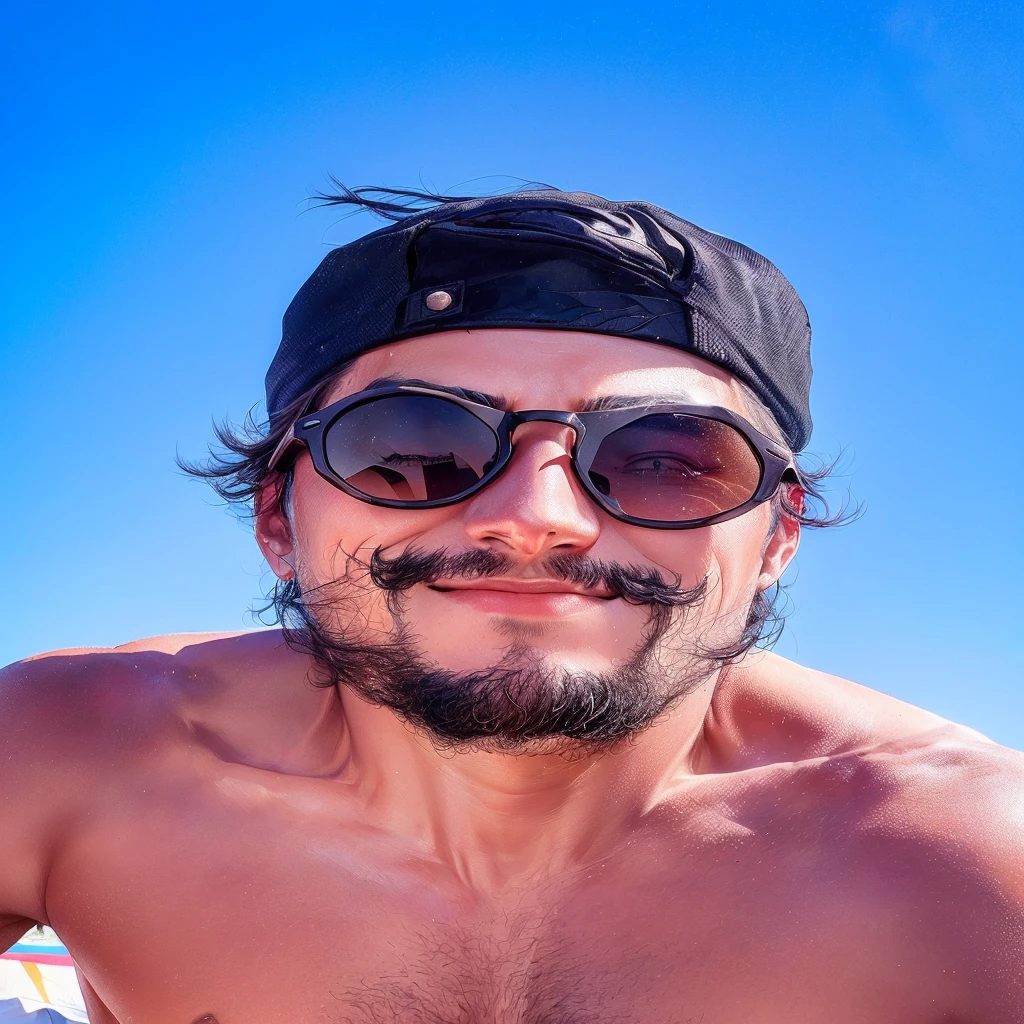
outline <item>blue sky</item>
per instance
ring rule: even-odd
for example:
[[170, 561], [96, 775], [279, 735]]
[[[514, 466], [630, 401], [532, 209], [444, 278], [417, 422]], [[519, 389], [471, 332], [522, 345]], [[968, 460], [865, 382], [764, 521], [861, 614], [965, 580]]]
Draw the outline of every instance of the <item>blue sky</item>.
[[563, 4], [541, 7], [319, 5], [287, 14], [283, 4], [53, 5], [9, 12], [3, 40], [3, 318], [0, 329], [1, 428], [7, 454], [1, 520], [8, 577], [0, 620], [0, 662], [66, 645], [106, 645], [163, 632], [247, 627], [266, 572], [249, 532], [174, 468], [174, 453], [201, 454], [213, 417], [240, 417], [258, 401], [286, 302], [328, 249], [378, 225], [307, 208], [304, 199], [333, 173], [347, 182], [494, 189], [518, 176], [620, 199], [647, 199], [761, 250], [781, 267], [806, 300], [814, 330], [813, 452], [846, 452], [847, 482], [867, 513], [851, 528], [807, 536], [791, 576], [792, 615], [779, 652], [961, 720], [1007, 744], [1024, 748], [1024, 708], [1018, 650], [1023, 560], [1019, 431], [1022, 267], [1017, 241], [1024, 227], [1024, 15], [1016, 2], [717, 3], [709, 4]]

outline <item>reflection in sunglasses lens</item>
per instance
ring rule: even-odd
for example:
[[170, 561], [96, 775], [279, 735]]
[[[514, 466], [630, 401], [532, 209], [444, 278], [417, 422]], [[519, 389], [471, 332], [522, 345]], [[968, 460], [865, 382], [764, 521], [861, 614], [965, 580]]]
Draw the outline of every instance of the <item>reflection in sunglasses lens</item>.
[[376, 399], [350, 409], [329, 427], [325, 438], [327, 461], [333, 472], [366, 496], [396, 501], [445, 500], [470, 489], [489, 469], [498, 451], [498, 439], [489, 426], [453, 402], [429, 396], [401, 395]]
[[601, 443], [588, 475], [598, 491], [613, 500], [622, 512], [634, 517], [665, 522], [695, 520], [732, 510], [753, 496], [760, 481], [761, 464], [744, 436], [730, 425], [716, 420], [685, 414], [656, 414], [640, 418], [609, 434]]
[[[444, 501], [470, 491], [491, 468], [499, 450], [498, 438], [490, 426], [457, 404], [438, 397], [418, 395], [392, 395], [349, 408], [328, 429], [325, 440], [328, 465], [346, 483], [368, 497], [398, 502]], [[732, 510], [753, 496], [761, 479], [761, 464], [743, 434], [722, 421], [686, 414], [664, 413], [644, 416], [610, 433], [601, 443], [588, 473], [593, 486], [623, 513], [642, 519], [671, 523], [697, 520]]]

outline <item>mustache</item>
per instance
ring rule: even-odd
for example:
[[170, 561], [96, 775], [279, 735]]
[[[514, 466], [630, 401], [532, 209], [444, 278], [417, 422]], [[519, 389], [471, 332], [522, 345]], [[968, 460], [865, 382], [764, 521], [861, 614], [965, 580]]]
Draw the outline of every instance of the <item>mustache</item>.
[[[689, 607], [700, 603], [707, 594], [709, 577], [705, 576], [695, 587], [683, 588], [681, 576], [673, 573], [668, 579], [659, 570], [647, 566], [596, 559], [583, 554], [562, 553], [551, 556], [542, 563], [543, 570], [553, 578], [590, 589], [604, 588], [612, 595], [633, 604], [665, 608]], [[367, 564], [368, 573], [375, 586], [390, 594], [399, 594], [418, 584], [430, 585], [440, 579], [477, 579], [505, 575], [516, 567], [515, 559], [491, 550], [472, 550], [453, 554], [444, 549], [429, 552], [411, 547], [390, 559], [383, 555], [380, 548], [374, 550]]]

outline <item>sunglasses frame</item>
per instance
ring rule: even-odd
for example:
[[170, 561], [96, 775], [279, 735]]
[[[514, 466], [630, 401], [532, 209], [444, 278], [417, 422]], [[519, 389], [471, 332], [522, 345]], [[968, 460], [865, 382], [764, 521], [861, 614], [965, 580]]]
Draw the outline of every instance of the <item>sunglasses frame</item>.
[[[722, 407], [679, 404], [640, 404], [625, 409], [576, 413], [551, 410], [505, 411], [441, 391], [414, 385], [395, 385], [357, 392], [321, 409], [298, 418], [272, 454], [267, 469], [280, 471], [282, 462], [303, 447], [309, 450], [315, 470], [320, 476], [350, 496], [375, 506], [412, 510], [438, 508], [460, 503], [483, 489], [508, 467], [514, 450], [512, 436], [520, 424], [538, 421], [560, 423], [575, 430], [569, 458], [576, 478], [591, 498], [608, 514], [621, 522], [653, 529], [693, 529], [728, 521], [773, 497], [789, 471], [793, 482], [799, 482], [799, 471], [790, 452], [733, 411]], [[740, 432], [759, 461], [760, 480], [752, 496], [734, 508], [698, 520], [672, 521], [645, 519], [624, 513], [597, 489], [587, 474], [603, 440], [614, 431], [645, 416], [673, 413], [720, 421]], [[462, 407], [491, 429], [495, 436], [498, 450], [493, 466], [471, 488], [445, 499], [410, 501], [373, 497], [352, 487], [329, 467], [325, 440], [330, 429], [346, 411], [374, 400], [401, 395], [424, 395]]]

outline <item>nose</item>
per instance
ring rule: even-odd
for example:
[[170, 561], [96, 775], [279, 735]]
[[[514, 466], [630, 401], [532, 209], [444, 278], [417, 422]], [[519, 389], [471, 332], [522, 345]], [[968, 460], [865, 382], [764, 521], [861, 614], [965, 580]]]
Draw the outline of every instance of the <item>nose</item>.
[[575, 431], [568, 426], [546, 422], [530, 422], [519, 425], [513, 436], [514, 450], [509, 464], [501, 475], [465, 504], [463, 521], [467, 536], [477, 544], [497, 547], [510, 554], [532, 559], [547, 552], [584, 551], [594, 544], [600, 532], [598, 511], [574, 475], [570, 458]]

